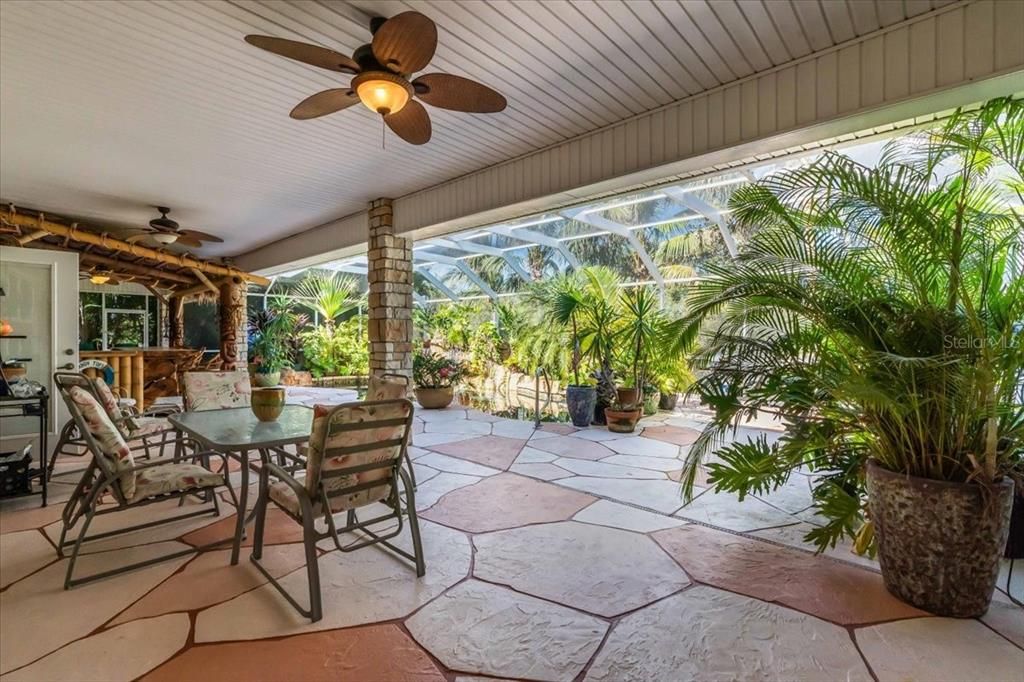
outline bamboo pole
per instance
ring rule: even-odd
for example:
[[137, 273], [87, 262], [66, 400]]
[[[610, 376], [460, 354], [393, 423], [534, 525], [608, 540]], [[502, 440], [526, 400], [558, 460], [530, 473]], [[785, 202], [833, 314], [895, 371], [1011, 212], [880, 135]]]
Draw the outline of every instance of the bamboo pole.
[[44, 230], [55, 235], [69, 238], [75, 241], [99, 246], [110, 250], [142, 257], [186, 268], [194, 268], [208, 274], [229, 277], [234, 277], [263, 286], [271, 284], [269, 279], [232, 268], [200, 260], [188, 255], [168, 253], [118, 239], [109, 236], [59, 224], [42, 218], [18, 213], [8, 207], [1, 218], [10, 224], [26, 228]]
[[94, 263], [105, 266], [112, 270], [118, 269], [124, 273], [135, 274], [162, 281], [191, 285], [195, 284], [195, 279], [184, 274], [169, 272], [137, 264], [124, 262], [117, 259], [92, 253], [79, 253], [81, 262]]
[[132, 357], [132, 376], [131, 389], [133, 398], [136, 400], [136, 407], [140, 412], [145, 409], [144, 400], [144, 354], [141, 350]]

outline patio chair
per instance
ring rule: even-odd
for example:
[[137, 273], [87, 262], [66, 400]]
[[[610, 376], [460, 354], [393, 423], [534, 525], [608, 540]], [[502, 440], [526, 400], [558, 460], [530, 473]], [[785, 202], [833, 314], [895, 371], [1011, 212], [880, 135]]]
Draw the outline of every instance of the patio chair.
[[410, 389], [410, 380], [408, 376], [391, 373], [369, 376], [366, 401], [394, 400], [408, 397]]
[[[90, 378], [82, 373], [82, 388], [90, 391], [95, 399], [99, 402], [132, 450], [143, 449], [148, 460], [152, 454], [151, 448], [158, 446], [161, 454], [168, 443], [168, 437], [177, 433], [166, 418], [167, 414], [178, 411], [176, 407], [163, 405], [142, 411], [122, 405], [102, 376]], [[83, 456], [87, 454], [83, 437], [74, 420], [70, 418], [62, 429], [50, 460], [47, 476], [51, 479], [58, 455]], [[61, 472], [58, 476], [65, 476], [80, 473], [85, 469]], [[151, 442], [155, 437], [160, 437], [160, 442]]]
[[185, 409], [189, 411], [199, 411], [245, 407], [250, 405], [252, 392], [249, 374], [246, 370], [236, 370], [232, 371], [195, 371], [183, 373], [183, 393]]
[[[137, 465], [123, 437], [89, 388], [89, 380], [81, 374], [60, 371], [54, 375], [55, 382], [82, 436], [83, 441], [92, 459], [62, 512], [62, 528], [57, 547], [58, 557], [65, 557], [64, 548], [73, 544], [64, 584], [66, 588], [196, 552], [219, 543], [175, 552], [81, 578], [74, 578], [75, 564], [84, 543], [210, 513], [220, 516], [217, 487], [225, 486], [234, 501], [236, 496], [230, 485], [225, 485], [225, 476], [209, 470], [210, 457], [222, 459], [222, 471], [227, 472], [226, 455], [214, 452], [193, 452]], [[89, 527], [96, 516], [114, 513], [168, 500], [178, 499], [202, 493], [209, 508], [87, 536]], [[84, 516], [84, 521], [76, 539], [66, 540], [67, 534]]]
[[[417, 577], [425, 575], [425, 565], [411, 481], [402, 466], [413, 419], [413, 404], [407, 399], [348, 403], [337, 406], [316, 405], [304, 480], [295, 478], [273, 462], [262, 467], [251, 560], [275, 588], [304, 616], [315, 622], [322, 618], [317, 542], [330, 536], [339, 551], [348, 553], [377, 543], [414, 563]], [[267, 505], [272, 502], [302, 526], [308, 578], [310, 608], [305, 610], [261, 564]], [[413, 544], [413, 555], [387, 541], [403, 532], [403, 516], [407, 515]], [[377, 502], [385, 503], [390, 512], [365, 521], [358, 520], [357, 509]], [[342, 546], [338, 535], [358, 530], [368, 538]], [[379, 534], [368, 527], [392, 519], [397, 520], [397, 528]], [[334, 514], [347, 512], [346, 526], [336, 528]], [[327, 531], [318, 532], [313, 524], [321, 515], [326, 522]], [[404, 505], [398, 489], [399, 478], [405, 493]]]

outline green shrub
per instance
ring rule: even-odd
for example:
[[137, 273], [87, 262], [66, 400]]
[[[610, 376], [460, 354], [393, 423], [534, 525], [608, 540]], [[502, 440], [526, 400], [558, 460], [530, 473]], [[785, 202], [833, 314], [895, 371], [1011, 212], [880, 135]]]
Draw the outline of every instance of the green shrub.
[[353, 318], [339, 324], [320, 326], [301, 333], [300, 337], [306, 362], [312, 374], [317, 377], [328, 376], [367, 375], [369, 371], [368, 350], [365, 333], [360, 333], [360, 326], [365, 327], [365, 319]]

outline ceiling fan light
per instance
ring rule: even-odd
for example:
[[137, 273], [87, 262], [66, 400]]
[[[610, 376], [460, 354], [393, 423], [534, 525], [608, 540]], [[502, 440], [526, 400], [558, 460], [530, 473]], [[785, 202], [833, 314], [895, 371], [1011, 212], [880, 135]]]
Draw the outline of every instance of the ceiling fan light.
[[98, 274], [94, 274], [90, 276], [89, 281], [94, 284], [99, 285], [105, 284], [110, 280], [110, 276], [106, 275]]
[[150, 235], [153, 240], [161, 244], [168, 245], [174, 243], [177, 239], [177, 235], [170, 233], [154, 233]]
[[352, 84], [361, 102], [373, 112], [383, 115], [397, 113], [407, 104], [412, 94], [412, 87], [406, 80], [395, 74], [381, 71], [363, 72], [353, 80]]

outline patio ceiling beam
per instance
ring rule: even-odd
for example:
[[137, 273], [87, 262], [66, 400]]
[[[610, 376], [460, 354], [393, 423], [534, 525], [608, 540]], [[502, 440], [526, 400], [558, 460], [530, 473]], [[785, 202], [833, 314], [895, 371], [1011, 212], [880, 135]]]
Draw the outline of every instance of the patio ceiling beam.
[[524, 246], [539, 245], [549, 247], [558, 251], [575, 271], [581, 268], [580, 262], [572, 252], [561, 241], [538, 232], [526, 229], [516, 229], [506, 226], [493, 226], [482, 229], [484, 231], [522, 241], [528, 243]]
[[484, 254], [502, 258], [522, 281], [529, 283], [532, 279], [529, 274], [510, 254], [501, 249], [461, 239], [434, 238], [429, 242], [439, 246], [468, 253]]
[[687, 208], [703, 215], [718, 226], [731, 257], [735, 258], [738, 252], [735, 240], [721, 211], [691, 192], [687, 192], [678, 187], [671, 187], [664, 190], [665, 194], [671, 199]]
[[582, 222], [625, 238], [637, 254], [647, 269], [663, 296], [665, 288], [665, 281], [657, 265], [635, 233], [627, 226], [597, 214], [573, 211], [564, 213], [566, 218]]
[[426, 280], [443, 294], [453, 301], [457, 301], [459, 297], [438, 278], [431, 273], [429, 271], [426, 267], [422, 267], [416, 270]]

